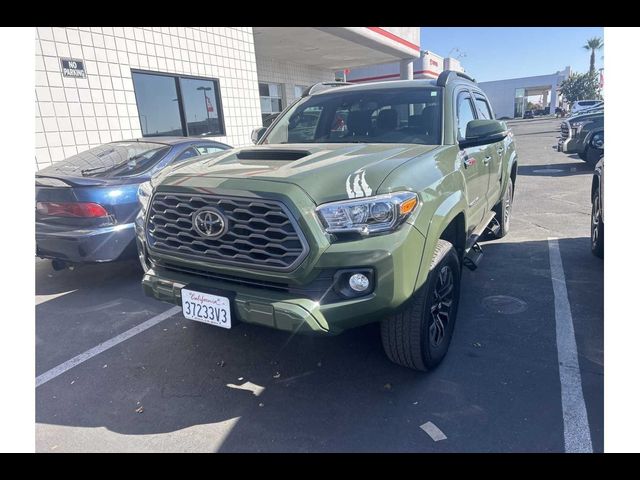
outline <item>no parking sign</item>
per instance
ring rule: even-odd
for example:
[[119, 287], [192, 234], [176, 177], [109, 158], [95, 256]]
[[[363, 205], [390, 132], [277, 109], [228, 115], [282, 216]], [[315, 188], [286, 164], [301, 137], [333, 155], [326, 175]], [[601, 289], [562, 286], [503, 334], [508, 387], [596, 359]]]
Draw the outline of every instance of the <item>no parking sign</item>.
[[61, 63], [63, 76], [75, 78], [86, 78], [86, 74], [83, 60], [61, 58]]

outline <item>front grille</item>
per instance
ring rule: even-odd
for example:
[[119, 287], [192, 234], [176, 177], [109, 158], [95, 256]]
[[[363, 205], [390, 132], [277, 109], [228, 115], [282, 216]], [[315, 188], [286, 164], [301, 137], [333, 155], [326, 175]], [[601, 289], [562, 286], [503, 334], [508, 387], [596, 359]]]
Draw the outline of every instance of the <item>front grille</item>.
[[[151, 251], [162, 252], [184, 257], [194, 257], [217, 263], [242, 265], [252, 268], [288, 271], [294, 269], [304, 258], [308, 251], [308, 246], [301, 231], [284, 205], [277, 201], [239, 197], [208, 195], [168, 193], [156, 193], [151, 201], [147, 227], [147, 240]], [[222, 213], [228, 226], [227, 230], [220, 238], [212, 239], [201, 235], [196, 231], [192, 222], [193, 213], [204, 207], [213, 207]]]
[[569, 138], [570, 134], [570, 130], [568, 124], [565, 122], [564, 121], [561, 125], [561, 134], [563, 139]]

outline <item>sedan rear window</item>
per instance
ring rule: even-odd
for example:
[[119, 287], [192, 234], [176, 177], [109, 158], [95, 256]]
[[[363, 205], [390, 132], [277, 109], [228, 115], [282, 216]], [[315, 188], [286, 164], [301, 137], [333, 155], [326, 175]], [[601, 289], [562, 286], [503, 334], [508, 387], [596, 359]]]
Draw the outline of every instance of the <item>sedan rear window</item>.
[[117, 177], [134, 175], [145, 171], [157, 164], [168, 152], [171, 147], [166, 145], [148, 142], [115, 142], [99, 146], [70, 157], [40, 171], [39, 174], [50, 175], [104, 177]]

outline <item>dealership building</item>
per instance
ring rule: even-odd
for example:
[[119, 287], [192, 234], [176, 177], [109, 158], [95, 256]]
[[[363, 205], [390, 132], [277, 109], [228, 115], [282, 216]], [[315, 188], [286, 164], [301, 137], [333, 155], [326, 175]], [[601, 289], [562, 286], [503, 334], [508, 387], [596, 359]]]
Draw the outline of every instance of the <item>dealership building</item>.
[[424, 50], [426, 51], [420, 51], [419, 57], [406, 64], [401, 64], [397, 62], [366, 66], [349, 69], [340, 72], [336, 72], [337, 77], [347, 81], [356, 83], [363, 82], [374, 82], [396, 80], [409, 78], [422, 79], [435, 79], [445, 70], [452, 70], [461, 72], [465, 71], [458, 59], [450, 57], [444, 58], [436, 53]]
[[317, 82], [334, 80], [336, 71], [354, 70], [363, 65], [393, 64], [399, 69], [398, 78], [413, 78], [413, 62], [421, 57], [418, 27], [138, 27], [37, 27], [36, 32], [35, 82], [36, 88], [36, 168], [40, 169], [74, 154], [107, 142], [146, 136], [176, 135], [205, 136], [236, 146], [250, 145], [251, 129], [262, 125], [263, 119], [280, 111], [301, 96], [305, 88]]
[[548, 108], [550, 113], [554, 113], [556, 107], [562, 106], [562, 100], [558, 91], [560, 84], [571, 75], [571, 69], [568, 65], [564, 70], [551, 74], [484, 82], [478, 84], [488, 96], [497, 118], [517, 118], [522, 117], [527, 105], [527, 99], [531, 97], [541, 98], [542, 109]]

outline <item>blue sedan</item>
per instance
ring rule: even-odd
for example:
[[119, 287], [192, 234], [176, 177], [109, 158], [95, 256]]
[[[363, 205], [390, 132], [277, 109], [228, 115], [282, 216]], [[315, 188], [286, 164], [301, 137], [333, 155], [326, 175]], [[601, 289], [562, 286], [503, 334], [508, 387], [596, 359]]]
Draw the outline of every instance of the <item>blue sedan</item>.
[[232, 148], [214, 140], [179, 137], [148, 137], [133, 140], [108, 143], [78, 154], [37, 172], [36, 177], [36, 256], [53, 260], [53, 269], [61, 269], [75, 264], [112, 261], [136, 255], [134, 221], [139, 209], [137, 198], [138, 186], [163, 168], [198, 156]]

